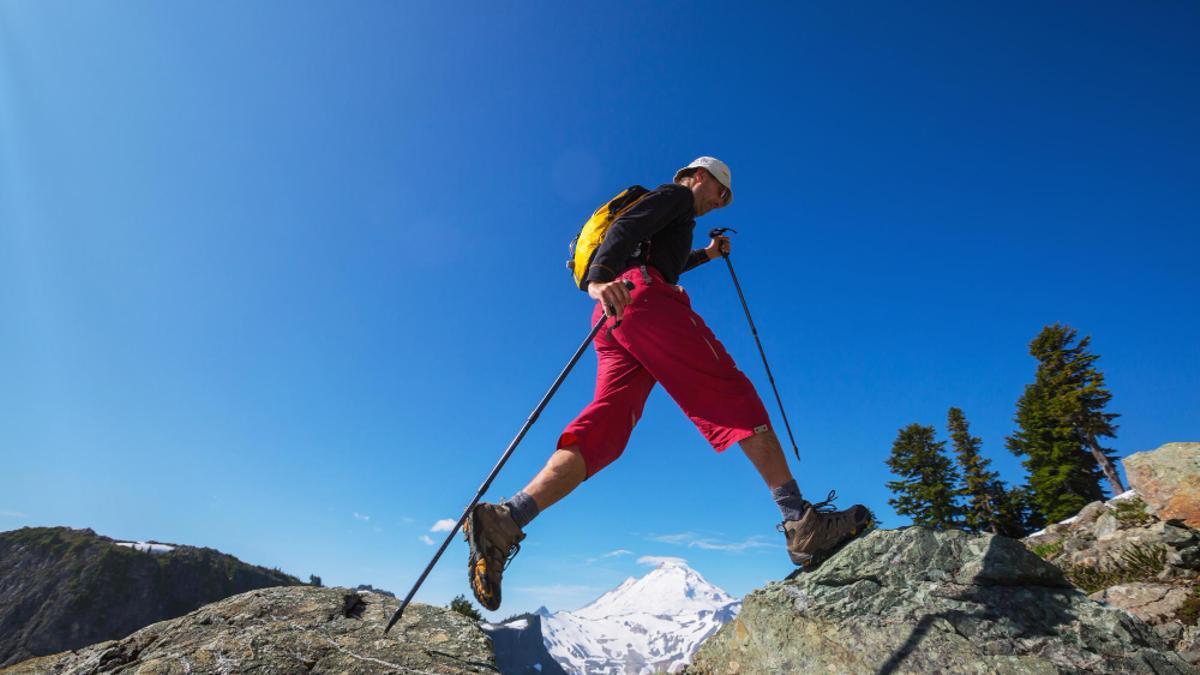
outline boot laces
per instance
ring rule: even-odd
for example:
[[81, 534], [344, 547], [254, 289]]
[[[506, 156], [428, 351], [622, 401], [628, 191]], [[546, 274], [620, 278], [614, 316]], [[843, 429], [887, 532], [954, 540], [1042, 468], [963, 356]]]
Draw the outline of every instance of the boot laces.
[[506, 570], [521, 548], [519, 543], [512, 543], [506, 552], [499, 546], [494, 544], [488, 543], [486, 547], [487, 557], [492, 560], [503, 559], [504, 563], [502, 570]]
[[518, 553], [520, 549], [520, 544], [515, 542], [510, 549], [505, 559], [504, 567], [501, 569], [506, 570], [509, 565]]
[[[812, 509], [819, 513], [828, 513], [835, 512], [836, 508], [831, 503], [837, 499], [836, 491], [831, 489], [827, 495], [825, 500], [814, 504], [806, 501], [805, 504], [808, 509]], [[776, 526], [777, 531], [785, 533], [785, 521], [780, 523]], [[830, 526], [833, 521], [827, 520], [826, 527]]]
[[836, 508], [831, 503], [837, 499], [836, 491], [831, 489], [827, 495], [825, 500], [815, 504], [810, 504], [810, 507], [819, 512], [825, 513], [836, 511]]

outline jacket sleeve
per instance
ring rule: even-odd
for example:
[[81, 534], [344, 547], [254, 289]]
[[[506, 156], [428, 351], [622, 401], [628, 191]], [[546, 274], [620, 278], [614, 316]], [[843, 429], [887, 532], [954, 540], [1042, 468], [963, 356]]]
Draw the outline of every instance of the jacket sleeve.
[[707, 252], [703, 249], [696, 249], [691, 252], [687, 258], [683, 270], [685, 272], [710, 261]]
[[687, 213], [693, 206], [693, 197], [690, 190], [682, 186], [668, 184], [652, 190], [611, 225], [595, 255], [586, 277], [587, 282], [610, 282], [623, 271], [623, 266], [632, 256], [639, 243], [647, 240], [679, 216]]

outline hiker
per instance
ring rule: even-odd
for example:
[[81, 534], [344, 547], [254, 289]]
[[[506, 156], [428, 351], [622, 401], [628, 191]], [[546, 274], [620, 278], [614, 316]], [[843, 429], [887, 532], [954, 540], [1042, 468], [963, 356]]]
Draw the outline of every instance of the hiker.
[[705, 249], [690, 250], [696, 218], [732, 202], [731, 177], [728, 165], [712, 157], [702, 157], [676, 172], [674, 182], [649, 191], [612, 222], [583, 277], [589, 296], [597, 301], [592, 318], [593, 325], [605, 316], [612, 320], [594, 338], [598, 365], [595, 398], [564, 430], [550, 459], [522, 491], [499, 504], [478, 503], [464, 523], [464, 532], [470, 547], [469, 580], [476, 599], [489, 611], [500, 607], [502, 573], [525, 537], [523, 530], [532, 519], [620, 456], [656, 382], [661, 384], [718, 453], [737, 443], [761, 474], [784, 518], [778, 528], [785, 533], [788, 553], [793, 563], [808, 569], [820, 563], [828, 554], [866, 528], [871, 514], [861, 504], [835, 513], [827, 500], [815, 505], [803, 499], [757, 391], [692, 307], [686, 291], [676, 284], [681, 273], [730, 252], [728, 237], [714, 237]]

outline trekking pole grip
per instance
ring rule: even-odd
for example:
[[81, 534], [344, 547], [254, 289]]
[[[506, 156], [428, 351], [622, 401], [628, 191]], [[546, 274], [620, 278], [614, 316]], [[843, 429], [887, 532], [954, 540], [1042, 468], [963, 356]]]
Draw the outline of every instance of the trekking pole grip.
[[[709, 231], [710, 238], [714, 240], [721, 236], [724, 236], [724, 232], [730, 232], [737, 234], [737, 230], [730, 228], [714, 228]], [[722, 250], [719, 249], [722, 257], [726, 259], [727, 263], [730, 255], [728, 251]]]

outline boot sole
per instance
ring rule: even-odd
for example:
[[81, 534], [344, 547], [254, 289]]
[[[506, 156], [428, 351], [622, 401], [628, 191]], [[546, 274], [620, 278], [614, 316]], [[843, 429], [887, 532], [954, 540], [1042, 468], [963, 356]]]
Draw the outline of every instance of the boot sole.
[[[477, 529], [475, 525], [475, 508], [464, 522], [463, 529], [465, 537], [469, 546], [468, 577], [468, 584], [475, 598], [482, 606], [490, 611], [494, 611], [500, 607], [500, 591], [498, 587], [495, 592], [496, 600], [494, 607], [482, 598], [476, 588], [476, 571], [481, 561], [486, 566], [486, 559], [481, 554], [481, 549], [476, 540]], [[486, 585], [486, 568], [483, 576], [481, 585]]]

